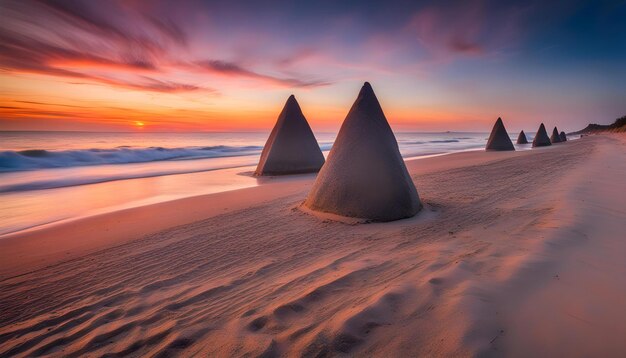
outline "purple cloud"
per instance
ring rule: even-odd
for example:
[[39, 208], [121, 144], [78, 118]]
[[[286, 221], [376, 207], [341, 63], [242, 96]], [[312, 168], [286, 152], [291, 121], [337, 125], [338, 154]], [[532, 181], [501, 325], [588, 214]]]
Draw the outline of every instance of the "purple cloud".
[[244, 68], [237, 63], [217, 60], [205, 60], [203, 61], [196, 61], [194, 65], [201, 69], [210, 73], [219, 74], [228, 76], [249, 78], [262, 80], [279, 85], [290, 87], [316, 87], [328, 85], [331, 83], [323, 81], [306, 81], [293, 78], [286, 78], [267, 75], [263, 74]]
[[[313, 87], [327, 85], [326, 81], [312, 80], [264, 74], [232, 62], [213, 60], [197, 61], [189, 47], [190, 40], [180, 21], [167, 16], [169, 6], [159, 3], [112, 1], [100, 2], [44, 0], [4, 1], [0, 7], [0, 68], [6, 73], [33, 73], [68, 78], [79, 78], [112, 86], [132, 89], [165, 92], [178, 92], [203, 90], [217, 94], [217, 90], [181, 82], [175, 79], [171, 71], [184, 72], [198, 72], [215, 75], [246, 78], [287, 87]], [[124, 79], [119, 80], [121, 73]]]
[[[122, 7], [119, 3], [112, 1], [105, 4], [100, 2], [88, 3], [77, 1], [38, 1], [3, 2], [1, 6], [2, 20], [0, 27], [0, 66], [5, 73], [33, 73], [68, 78], [83, 79], [116, 87], [161, 92], [178, 92], [204, 90], [211, 92], [215, 90], [167, 79], [159, 79], [154, 76], [168, 77], [159, 65], [168, 61], [168, 54], [176, 47], [184, 46], [186, 42], [184, 31], [167, 18], [158, 20]], [[111, 14], [111, 8], [120, 14], [120, 20], [114, 22], [103, 14]], [[125, 73], [125, 79], [119, 79], [119, 73]]]

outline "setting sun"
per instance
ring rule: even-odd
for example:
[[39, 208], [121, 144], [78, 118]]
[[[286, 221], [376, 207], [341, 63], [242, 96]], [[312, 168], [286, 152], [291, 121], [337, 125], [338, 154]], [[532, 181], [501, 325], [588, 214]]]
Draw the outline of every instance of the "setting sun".
[[145, 124], [144, 123], [144, 122], [139, 121], [135, 121], [134, 123], [137, 128], [143, 128]]

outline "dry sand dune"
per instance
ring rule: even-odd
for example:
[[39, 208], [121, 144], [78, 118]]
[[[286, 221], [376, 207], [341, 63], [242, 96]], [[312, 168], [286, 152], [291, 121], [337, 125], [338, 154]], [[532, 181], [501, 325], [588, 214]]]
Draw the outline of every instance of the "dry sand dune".
[[[228, 196], [271, 190], [275, 200], [250, 195], [250, 205], [113, 246], [30, 271], [23, 267], [1, 267], [12, 275], [0, 281], [0, 356], [170, 355], [235, 356], [479, 356], [615, 356], [626, 353], [626, 282], [624, 223], [625, 216], [623, 184], [626, 177], [626, 140], [617, 136], [591, 136], [557, 146], [517, 152], [472, 152], [406, 162], [426, 207], [414, 218], [388, 223], [354, 225], [322, 220], [296, 209], [306, 197], [314, 176], [295, 182], [284, 192], [279, 184], [231, 192]], [[181, 210], [193, 210], [194, 200], [174, 203]]]

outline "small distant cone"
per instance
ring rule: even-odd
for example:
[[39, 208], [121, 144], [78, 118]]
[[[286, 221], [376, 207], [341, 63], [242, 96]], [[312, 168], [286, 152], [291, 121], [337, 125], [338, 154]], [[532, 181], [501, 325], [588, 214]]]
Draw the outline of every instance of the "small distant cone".
[[552, 144], [549, 137], [548, 136], [545, 127], [543, 123], [542, 122], [534, 138], [532, 145], [532, 147], [550, 146]]
[[558, 130], [556, 126], [555, 126], [553, 130], [552, 134], [550, 138], [550, 140], [553, 144], [561, 142], [560, 135]]
[[519, 135], [517, 139], [517, 144], [528, 144], [528, 141], [526, 136], [523, 130], [522, 130]]
[[502, 119], [498, 118], [493, 127], [489, 138], [486, 146], [486, 150], [504, 151], [511, 150], [515, 150], [515, 149], [505, 128]]
[[560, 138], [562, 142], [568, 141], [567, 140], [567, 139], [566, 135], [564, 131], [561, 131], [560, 134]]
[[277, 175], [316, 172], [324, 165], [324, 157], [312, 131], [295, 98], [292, 94], [287, 101], [263, 149], [255, 174], [260, 175]]
[[390, 221], [414, 216], [422, 207], [418, 194], [401, 156], [396, 139], [370, 84], [366, 81], [343, 123], [325, 164], [322, 168], [304, 204], [308, 209], [349, 217], [381, 221]]

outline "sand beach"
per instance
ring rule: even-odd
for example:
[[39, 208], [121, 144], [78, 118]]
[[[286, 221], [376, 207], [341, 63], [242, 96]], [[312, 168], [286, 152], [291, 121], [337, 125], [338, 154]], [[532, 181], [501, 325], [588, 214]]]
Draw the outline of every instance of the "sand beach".
[[602, 134], [526, 151], [473, 151], [405, 161], [424, 208], [413, 218], [383, 223], [350, 224], [310, 214], [301, 208], [317, 174], [272, 178], [255, 187], [182, 199], [98, 215], [0, 238], [0, 356], [209, 356], [284, 357], [360, 356], [469, 356], [550, 357], [618, 356], [626, 352], [626, 286], [625, 193], [622, 187], [626, 173], [626, 138], [619, 134]]

